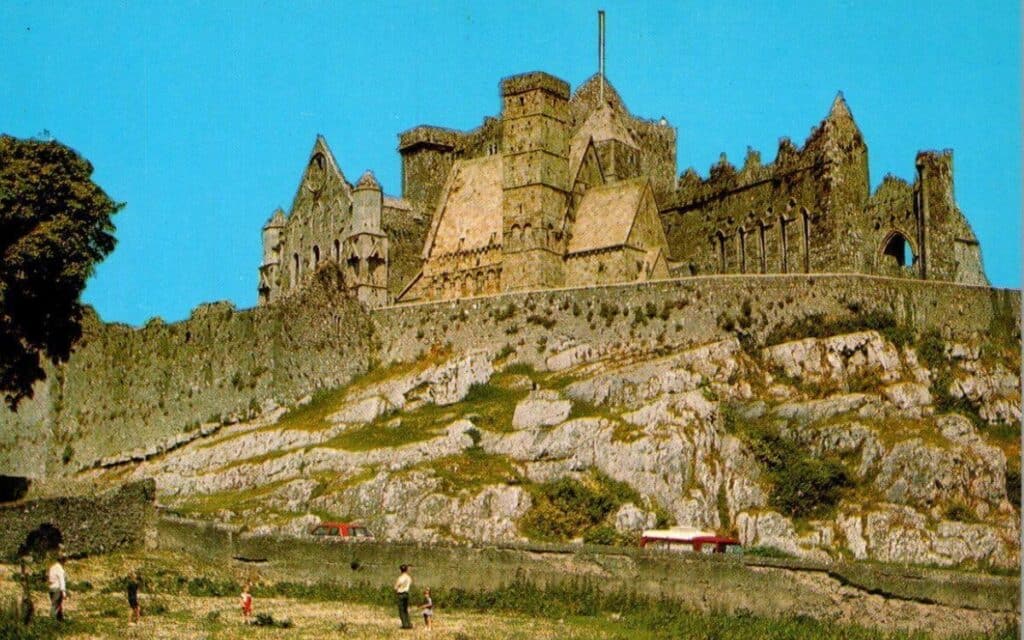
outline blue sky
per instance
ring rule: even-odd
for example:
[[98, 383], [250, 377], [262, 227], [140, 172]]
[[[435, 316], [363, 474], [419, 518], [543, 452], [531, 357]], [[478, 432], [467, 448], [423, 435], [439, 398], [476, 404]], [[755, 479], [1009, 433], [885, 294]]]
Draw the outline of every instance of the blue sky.
[[[200, 302], [227, 299], [244, 308], [255, 304], [261, 226], [276, 206], [288, 208], [316, 133], [324, 134], [350, 181], [372, 167], [388, 193], [400, 191], [396, 133], [423, 122], [468, 129], [499, 110], [497, 84], [502, 76], [541, 68], [577, 85], [596, 70], [596, 11], [600, 5], [572, 2], [425, 3], [197, 2], [6, 2], [0, 3], [0, 130], [23, 138], [47, 131], [94, 162], [95, 180], [126, 207], [116, 218], [118, 246], [89, 282], [84, 297], [107, 320], [140, 324], [153, 315], [177, 321]], [[868, 143], [873, 187], [889, 172], [912, 180], [917, 149], [954, 148], [956, 197], [980, 239], [988, 277], [998, 286], [1019, 288], [1021, 257], [1021, 24], [1019, 3], [889, 2], [665, 3], [604, 2], [608, 15], [607, 74], [634, 114], [667, 119], [678, 128], [679, 169], [694, 165], [703, 176], [722, 151], [739, 164], [749, 144], [771, 161], [781, 135], [802, 142], [841, 88]]]

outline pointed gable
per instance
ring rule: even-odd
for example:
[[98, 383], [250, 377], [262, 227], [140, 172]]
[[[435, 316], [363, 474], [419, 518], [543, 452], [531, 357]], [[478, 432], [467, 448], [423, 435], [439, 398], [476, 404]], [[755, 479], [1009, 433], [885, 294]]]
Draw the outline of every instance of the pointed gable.
[[318, 204], [322, 207], [346, 214], [352, 200], [352, 188], [345, 177], [323, 135], [318, 135], [310, 153], [291, 208], [290, 216], [303, 215]]
[[576, 213], [576, 217], [566, 251], [570, 254], [623, 245], [627, 243], [634, 218], [642, 197], [645, 184], [642, 180], [636, 180], [597, 187], [586, 191]]
[[502, 159], [499, 154], [470, 160], [460, 160], [454, 163], [442, 192], [423, 253], [425, 259], [466, 251], [471, 251], [502, 243]]

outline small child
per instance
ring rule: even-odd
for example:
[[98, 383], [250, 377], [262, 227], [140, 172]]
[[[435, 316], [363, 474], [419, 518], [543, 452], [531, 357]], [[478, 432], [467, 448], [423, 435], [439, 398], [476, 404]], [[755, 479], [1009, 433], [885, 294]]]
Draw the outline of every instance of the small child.
[[245, 625], [246, 624], [250, 624], [251, 620], [253, 605], [253, 598], [250, 592], [250, 586], [247, 582], [242, 591], [240, 598], [240, 602]]
[[127, 583], [127, 597], [129, 606], [131, 611], [129, 624], [133, 625], [139, 622], [141, 615], [141, 610], [139, 602], [138, 595], [141, 584], [141, 575], [138, 570], [129, 575]]
[[422, 613], [424, 620], [425, 627], [430, 628], [433, 615], [433, 603], [430, 594], [430, 589], [426, 588], [424, 591], [424, 603], [422, 606]]

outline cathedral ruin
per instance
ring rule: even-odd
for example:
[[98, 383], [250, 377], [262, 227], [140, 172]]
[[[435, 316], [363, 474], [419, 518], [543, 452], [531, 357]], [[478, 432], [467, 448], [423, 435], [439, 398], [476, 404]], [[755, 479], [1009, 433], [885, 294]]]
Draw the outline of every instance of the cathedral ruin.
[[890, 175], [871, 193], [867, 146], [842, 93], [801, 146], [781, 138], [775, 160], [767, 164], [751, 149], [739, 168], [722, 156], [705, 179], [692, 169], [676, 173], [676, 130], [663, 118], [657, 121], [634, 117], [603, 73], [597, 73], [572, 92], [567, 82], [543, 72], [530, 72], [500, 81], [501, 112], [469, 132], [422, 125], [399, 134], [402, 174], [401, 197], [386, 196], [370, 171], [351, 185], [322, 137], [316, 139], [289, 214], [277, 209], [263, 228], [263, 263], [260, 268], [259, 302], [266, 305], [300, 288], [317, 268], [330, 261], [339, 266], [349, 294], [369, 306], [462, 298], [513, 291], [576, 287], [722, 274], [853, 273], [987, 285], [978, 241], [954, 200], [952, 151], [920, 151], [916, 157], [917, 176], [912, 184]]

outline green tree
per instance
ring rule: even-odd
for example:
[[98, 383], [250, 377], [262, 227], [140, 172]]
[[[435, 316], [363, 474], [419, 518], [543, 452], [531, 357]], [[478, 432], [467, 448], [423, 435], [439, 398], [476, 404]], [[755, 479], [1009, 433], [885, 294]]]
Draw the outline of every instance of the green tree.
[[75, 342], [80, 336], [83, 311], [80, 294], [95, 265], [110, 253], [115, 245], [111, 217], [124, 206], [111, 200], [91, 179], [93, 166], [73, 150], [56, 141], [26, 140], [0, 134], [0, 312], [0, 392], [13, 410], [23, 398], [31, 397], [33, 383], [46, 377], [41, 363], [44, 357], [56, 364], [67, 359]]

